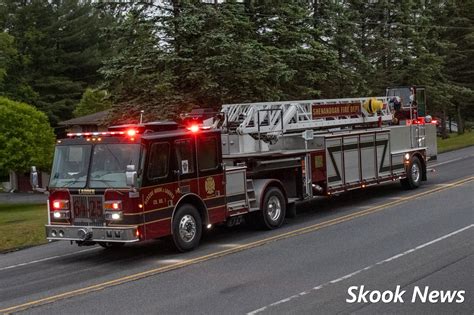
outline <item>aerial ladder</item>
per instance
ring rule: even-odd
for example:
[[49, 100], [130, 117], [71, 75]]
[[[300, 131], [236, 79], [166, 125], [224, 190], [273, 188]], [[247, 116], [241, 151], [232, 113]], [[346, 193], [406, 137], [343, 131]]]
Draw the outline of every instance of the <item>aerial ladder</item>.
[[[393, 118], [389, 105], [390, 97], [377, 97], [367, 98], [348, 98], [271, 102], [249, 103], [224, 104], [221, 111], [224, 115], [224, 127], [228, 127], [228, 132], [242, 135], [246, 134], [257, 135], [271, 135], [276, 136], [288, 133], [294, 133], [310, 129], [315, 130], [337, 128], [360, 125], [367, 125], [390, 122]], [[363, 105], [375, 101], [381, 102], [382, 106], [378, 111], [371, 110]]]

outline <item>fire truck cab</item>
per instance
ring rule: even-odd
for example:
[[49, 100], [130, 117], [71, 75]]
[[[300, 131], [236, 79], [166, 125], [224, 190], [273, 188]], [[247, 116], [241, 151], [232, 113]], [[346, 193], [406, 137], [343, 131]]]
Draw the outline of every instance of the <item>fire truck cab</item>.
[[57, 142], [49, 189], [49, 220], [46, 230], [48, 239], [70, 240], [82, 245], [98, 243], [105, 247], [119, 246], [126, 243], [172, 235], [179, 250], [194, 248], [201, 237], [202, 227], [226, 221], [226, 202], [224, 172], [222, 160], [220, 130], [181, 128], [175, 123], [156, 122], [142, 125], [113, 126], [106, 132], [99, 132], [68, 134], [69, 138]]

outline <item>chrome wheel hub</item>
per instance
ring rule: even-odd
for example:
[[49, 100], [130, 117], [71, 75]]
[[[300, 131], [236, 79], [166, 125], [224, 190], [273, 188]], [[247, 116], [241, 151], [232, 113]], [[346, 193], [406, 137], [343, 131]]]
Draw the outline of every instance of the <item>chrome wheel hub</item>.
[[181, 239], [186, 242], [190, 242], [195, 238], [197, 231], [197, 225], [195, 220], [193, 216], [189, 215], [184, 215], [181, 219], [179, 225], [179, 234]]
[[420, 168], [419, 170], [418, 164], [413, 164], [411, 170], [411, 175], [412, 179], [414, 182], [418, 182], [420, 177]]
[[268, 201], [267, 212], [269, 218], [273, 221], [277, 221], [279, 219], [282, 210], [281, 205], [279, 198], [275, 196], [271, 196]]

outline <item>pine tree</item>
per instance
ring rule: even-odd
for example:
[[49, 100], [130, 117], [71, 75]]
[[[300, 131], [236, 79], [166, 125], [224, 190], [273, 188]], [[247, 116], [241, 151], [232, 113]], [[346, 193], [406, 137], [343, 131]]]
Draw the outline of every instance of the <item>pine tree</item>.
[[445, 10], [447, 19], [445, 21], [446, 28], [443, 34], [444, 39], [451, 43], [452, 49], [447, 50], [447, 55], [445, 59], [445, 65], [444, 72], [451, 88], [452, 92], [452, 96], [451, 100], [452, 106], [452, 115], [456, 118], [459, 135], [464, 133], [465, 127], [464, 123], [466, 119], [474, 119], [474, 83], [473, 79], [474, 75], [474, 3], [471, 1], [453, 1], [446, 6]]
[[[111, 19], [107, 16], [94, 9], [88, 1], [62, 0], [49, 1], [45, 0], [22, 1], [16, 0], [5, 0], [5, 7], [0, 17], [3, 28], [7, 33], [15, 38], [17, 50], [23, 60], [11, 74], [19, 78], [17, 85], [8, 87], [2, 94], [26, 101], [47, 113], [52, 124], [56, 125], [58, 121], [70, 118], [73, 110], [86, 87], [96, 84], [100, 78], [97, 74], [97, 70], [100, 66], [103, 58], [107, 55], [108, 45], [100, 39], [101, 27], [110, 23]], [[29, 88], [34, 92], [25, 96], [26, 93], [12, 94], [14, 90], [22, 91]]]

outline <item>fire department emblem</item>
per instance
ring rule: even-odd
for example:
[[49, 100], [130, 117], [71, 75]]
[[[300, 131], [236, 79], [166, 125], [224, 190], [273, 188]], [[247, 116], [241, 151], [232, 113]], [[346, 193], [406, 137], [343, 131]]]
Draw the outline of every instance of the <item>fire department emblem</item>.
[[207, 193], [208, 194], [210, 195], [214, 193], [215, 191], [215, 182], [213, 178], [211, 177], [207, 177], [205, 181], [205, 189]]

